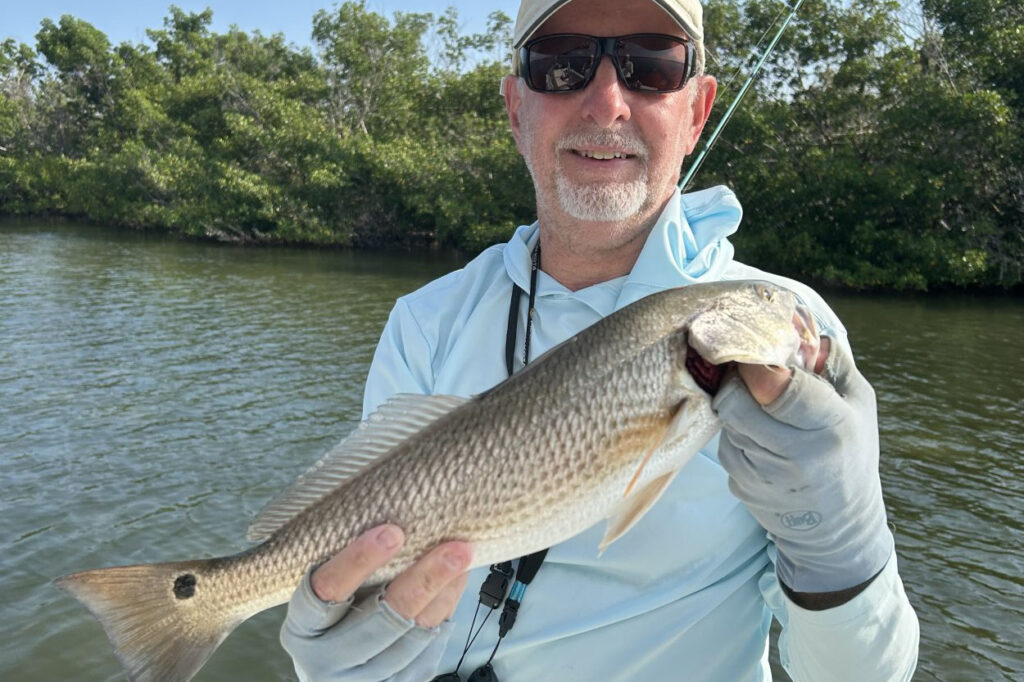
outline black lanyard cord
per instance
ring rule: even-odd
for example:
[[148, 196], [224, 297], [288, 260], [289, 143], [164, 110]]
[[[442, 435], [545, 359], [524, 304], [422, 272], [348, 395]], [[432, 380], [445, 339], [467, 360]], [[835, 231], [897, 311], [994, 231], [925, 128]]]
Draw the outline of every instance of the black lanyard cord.
[[473, 631], [480, 609], [483, 603], [478, 601], [471, 626], [467, 634], [467, 642], [454, 671], [456, 673], [460, 669], [465, 657], [485, 625], [490, 616], [493, 612], [493, 609], [489, 609], [476, 633], [474, 635]]
[[[523, 365], [525, 366], [529, 363], [529, 359], [531, 336], [535, 311], [535, 305], [537, 274], [540, 267], [540, 245], [539, 241], [533, 250], [531, 261], [531, 268], [530, 289], [528, 299], [528, 305], [527, 320], [525, 332]], [[511, 366], [509, 369], [509, 376], [513, 374]]]
[[[505, 357], [507, 371], [510, 377], [514, 372], [515, 343], [518, 326], [519, 312], [523, 290], [514, 281], [509, 309], [506, 338]], [[535, 305], [537, 273], [540, 268], [540, 247], [539, 242], [532, 251], [531, 260], [530, 289], [528, 299], [527, 321], [525, 331], [523, 365], [528, 364]]]

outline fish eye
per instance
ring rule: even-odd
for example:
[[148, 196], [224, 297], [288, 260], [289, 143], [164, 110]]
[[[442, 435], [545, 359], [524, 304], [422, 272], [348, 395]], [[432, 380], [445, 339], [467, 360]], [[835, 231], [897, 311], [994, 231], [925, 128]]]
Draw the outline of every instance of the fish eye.
[[758, 286], [758, 292], [761, 298], [768, 302], [772, 302], [774, 298], [774, 292], [765, 286]]

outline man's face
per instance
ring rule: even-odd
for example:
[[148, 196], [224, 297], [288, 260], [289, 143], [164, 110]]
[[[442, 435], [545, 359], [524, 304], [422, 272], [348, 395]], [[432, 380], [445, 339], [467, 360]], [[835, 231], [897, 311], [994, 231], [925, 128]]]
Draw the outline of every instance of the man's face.
[[[710, 109], [715, 87], [712, 77], [695, 78], [681, 91], [659, 94], [630, 91], [619, 81], [611, 60], [603, 57], [596, 74], [585, 90], [562, 94], [547, 94], [530, 91], [521, 81], [506, 88], [506, 102], [513, 133], [534, 180], [539, 215], [565, 224], [565, 218], [588, 222], [619, 223], [623, 228], [620, 235], [606, 224], [599, 234], [604, 239], [623, 242], [635, 237], [635, 227], [650, 225], [675, 189], [683, 157], [693, 150]], [[660, 33], [685, 36], [674, 20], [650, 0], [573, 0], [544, 24], [534, 37], [556, 33], [583, 33], [598, 36], [611, 36], [635, 33]]]

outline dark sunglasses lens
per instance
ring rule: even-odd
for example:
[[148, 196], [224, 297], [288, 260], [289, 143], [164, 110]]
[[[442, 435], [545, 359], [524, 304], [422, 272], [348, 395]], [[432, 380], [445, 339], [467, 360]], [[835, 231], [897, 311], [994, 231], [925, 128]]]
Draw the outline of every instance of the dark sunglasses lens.
[[688, 69], [689, 52], [685, 43], [661, 36], [630, 36], [619, 40], [616, 47], [616, 58], [622, 75], [627, 87], [632, 90], [663, 92], [676, 90], [683, 86]]
[[458, 674], [454, 672], [439, 675], [432, 679], [431, 682], [462, 682], [462, 681]]
[[598, 50], [598, 42], [585, 36], [552, 36], [534, 41], [527, 47], [528, 85], [533, 89], [548, 92], [571, 91], [584, 87], [589, 80]]

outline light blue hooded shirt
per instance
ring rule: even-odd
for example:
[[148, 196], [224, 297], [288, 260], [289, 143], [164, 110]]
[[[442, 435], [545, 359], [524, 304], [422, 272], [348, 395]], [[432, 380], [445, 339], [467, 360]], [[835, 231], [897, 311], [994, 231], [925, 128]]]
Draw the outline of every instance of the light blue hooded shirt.
[[[835, 680], [908, 680], [916, 657], [917, 622], [903, 592], [894, 557], [868, 589], [843, 606], [823, 612], [804, 611], [782, 595], [773, 569], [774, 546], [756, 521], [728, 489], [726, 473], [717, 461], [717, 435], [689, 462], [655, 506], [632, 529], [598, 556], [603, 523], [553, 547], [525, 596], [515, 625], [492, 662], [501, 682], [671, 680], [733, 682], [771, 680], [766, 648], [772, 612], [785, 626], [779, 656], [797, 682]], [[536, 224], [519, 227], [508, 243], [490, 247], [465, 266], [396, 301], [370, 368], [364, 399], [364, 417], [396, 393], [475, 395], [507, 378], [504, 354], [512, 282], [529, 291], [531, 252], [540, 234]], [[630, 274], [573, 292], [539, 271], [531, 343], [531, 359], [609, 314], [653, 292], [690, 283], [731, 279], [768, 279], [794, 290], [811, 308], [822, 332], [846, 344], [846, 331], [819, 295], [804, 285], [735, 262], [729, 236], [737, 230], [743, 210], [732, 192], [722, 186], [684, 195], [677, 191], [663, 210]], [[472, 571], [469, 585], [453, 617], [455, 625], [438, 672], [451, 672], [461, 656], [487, 568]], [[488, 657], [497, 639], [497, 616], [493, 614], [460, 669], [464, 679]], [[525, 297], [520, 309], [517, 369], [521, 367], [526, 308]], [[876, 636], [880, 628], [889, 633], [887, 647], [865, 650], [863, 642], [885, 640]]]

